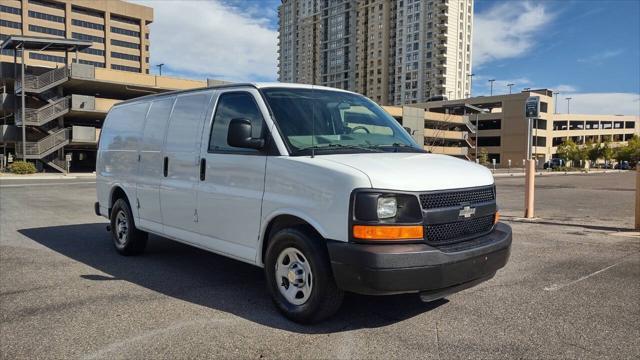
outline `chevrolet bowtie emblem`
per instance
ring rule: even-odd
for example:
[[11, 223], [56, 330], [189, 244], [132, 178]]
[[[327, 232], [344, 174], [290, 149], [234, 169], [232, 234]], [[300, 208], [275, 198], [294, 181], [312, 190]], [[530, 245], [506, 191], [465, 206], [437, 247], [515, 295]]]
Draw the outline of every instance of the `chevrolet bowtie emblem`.
[[469, 206], [466, 206], [458, 212], [460, 217], [469, 218], [473, 215], [475, 214], [476, 209]]

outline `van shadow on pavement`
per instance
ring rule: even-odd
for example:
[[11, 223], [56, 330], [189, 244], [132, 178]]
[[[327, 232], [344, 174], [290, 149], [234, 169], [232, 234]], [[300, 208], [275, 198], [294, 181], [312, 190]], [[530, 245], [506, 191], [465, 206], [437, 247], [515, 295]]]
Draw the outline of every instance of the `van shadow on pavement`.
[[445, 304], [446, 300], [429, 303], [422, 303], [417, 294], [413, 294], [377, 297], [347, 294], [343, 306], [334, 317], [320, 324], [309, 326], [299, 325], [288, 320], [280, 314], [272, 303], [266, 288], [263, 273], [260, 268], [156, 236], [150, 236], [146, 252], [141, 256], [127, 257], [117, 254], [111, 242], [110, 234], [105, 230], [106, 223], [82, 224], [34, 228], [18, 230], [23, 235], [52, 250], [107, 274], [82, 274], [82, 278], [87, 281], [124, 280], [175, 298], [229, 313], [266, 326], [302, 333], [330, 333], [363, 328], [372, 328], [384, 326], [407, 319]]

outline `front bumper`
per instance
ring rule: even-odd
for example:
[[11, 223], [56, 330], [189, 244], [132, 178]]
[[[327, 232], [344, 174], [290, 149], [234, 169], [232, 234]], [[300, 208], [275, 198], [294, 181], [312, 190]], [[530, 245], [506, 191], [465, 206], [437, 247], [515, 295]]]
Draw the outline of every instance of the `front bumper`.
[[328, 248], [335, 280], [341, 289], [361, 294], [376, 295], [420, 292], [425, 300], [435, 299], [472, 286], [489, 279], [501, 268], [505, 266], [509, 258], [512, 239], [512, 227], [499, 222], [490, 233], [479, 238], [473, 239], [473, 243], [480, 245], [467, 248], [460, 247], [451, 251], [446, 251], [424, 244], [386, 244], [382, 245], [335, 242], [328, 242]]

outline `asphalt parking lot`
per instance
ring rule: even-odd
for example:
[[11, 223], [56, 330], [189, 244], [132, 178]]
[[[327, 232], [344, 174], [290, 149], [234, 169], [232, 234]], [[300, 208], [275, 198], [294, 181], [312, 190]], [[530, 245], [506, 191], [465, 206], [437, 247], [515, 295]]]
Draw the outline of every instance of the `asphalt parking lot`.
[[514, 240], [510, 262], [494, 279], [436, 303], [424, 304], [414, 295], [379, 297], [348, 295], [340, 312], [331, 320], [316, 326], [301, 326], [283, 319], [271, 304], [260, 269], [154, 236], [146, 253], [138, 258], [117, 256], [105, 231], [106, 219], [94, 216], [95, 187], [91, 180], [0, 180], [0, 357], [5, 359], [26, 358], [193, 358], [197, 357], [292, 358], [640, 358], [640, 238], [632, 233], [635, 180], [633, 172], [583, 176], [553, 176], [537, 178], [537, 223], [519, 220], [523, 212], [523, 178], [497, 178], [498, 196], [504, 220], [513, 226]]

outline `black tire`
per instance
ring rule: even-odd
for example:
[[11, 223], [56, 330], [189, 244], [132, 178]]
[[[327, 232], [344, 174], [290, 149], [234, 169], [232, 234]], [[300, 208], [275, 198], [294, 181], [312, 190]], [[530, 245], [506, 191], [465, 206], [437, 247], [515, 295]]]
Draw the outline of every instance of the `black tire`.
[[[111, 230], [113, 243], [117, 251], [124, 256], [137, 255], [143, 253], [147, 243], [148, 233], [138, 230], [135, 226], [132, 213], [129, 205], [125, 199], [120, 198], [115, 203], [111, 211]], [[126, 222], [126, 229], [118, 224], [122, 221]]]
[[[341, 305], [344, 294], [342, 290], [337, 287], [333, 276], [328, 253], [324, 240], [308, 227], [300, 226], [301, 227], [288, 228], [280, 230], [271, 237], [265, 256], [265, 275], [269, 291], [276, 306], [283, 315], [294, 322], [306, 324], [319, 322], [333, 315]], [[305, 302], [298, 305], [291, 303], [279, 290], [280, 283], [276, 280], [276, 264], [281, 253], [290, 248], [297, 250], [307, 259], [313, 276], [313, 285]]]

